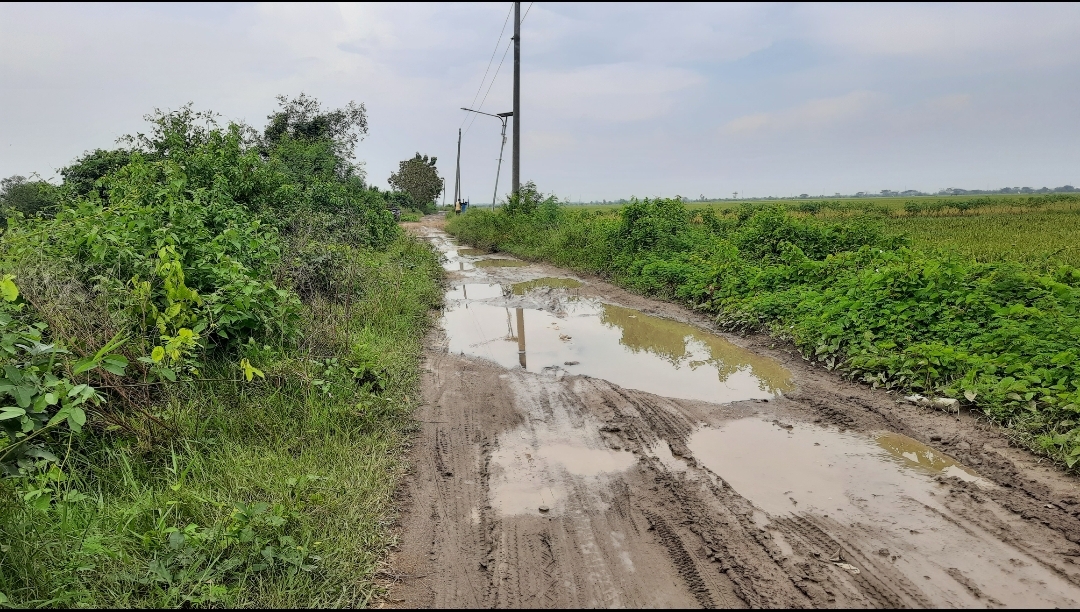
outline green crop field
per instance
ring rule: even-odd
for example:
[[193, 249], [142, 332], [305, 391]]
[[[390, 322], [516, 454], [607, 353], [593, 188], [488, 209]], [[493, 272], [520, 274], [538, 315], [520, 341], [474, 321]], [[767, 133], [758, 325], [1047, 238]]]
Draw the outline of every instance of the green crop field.
[[[1080, 195], [1057, 194], [1050, 196], [1007, 195], [1001, 196], [970, 196], [844, 199], [840, 200], [815, 200], [687, 202], [685, 206], [688, 211], [714, 210], [721, 217], [736, 214], [741, 207], [779, 206], [797, 217], [812, 217], [820, 219], [837, 219], [867, 216], [880, 220], [886, 229], [894, 234], [910, 236], [913, 246], [926, 250], [953, 250], [983, 263], [1014, 261], [1045, 270], [1062, 263], [1080, 267]], [[622, 205], [571, 205], [567, 209], [616, 216]]]
[[960, 216], [905, 216], [886, 219], [885, 224], [891, 230], [909, 235], [915, 247], [928, 250], [953, 249], [980, 262], [1016, 261], [1040, 268], [1047, 268], [1059, 263], [1080, 267], [1080, 204], [1069, 210], [1035, 211], [1019, 213], [990, 213]]

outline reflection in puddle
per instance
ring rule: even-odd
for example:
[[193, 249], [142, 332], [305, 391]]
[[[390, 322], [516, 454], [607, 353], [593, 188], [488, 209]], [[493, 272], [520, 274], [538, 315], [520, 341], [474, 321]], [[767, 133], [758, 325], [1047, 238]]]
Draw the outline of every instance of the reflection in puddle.
[[502, 285], [492, 283], [467, 283], [454, 286], [446, 293], [446, 300], [480, 300], [503, 297]]
[[[781, 426], [755, 417], [727, 422], [719, 427], [703, 427], [692, 434], [687, 443], [695, 459], [729, 484], [738, 493], [775, 518], [796, 515], [823, 524], [832, 532], [855, 531], [864, 542], [865, 553], [885, 549], [893, 556], [886, 562], [907, 576], [936, 601], [954, 601], [957, 593], [966, 594], [946, 569], [956, 568], [988, 595], [1009, 606], [1060, 605], [1054, 592], [1068, 592], [1072, 589], [1024, 553], [1005, 542], [964, 526], [953, 518], [948, 504], [949, 486], [933, 481], [933, 472], [975, 478], [977, 485], [993, 486], [973, 471], [911, 439], [891, 433], [872, 439], [820, 427], [798, 424]], [[1032, 584], [1054, 585], [1054, 589], [1031, 589]]]
[[538, 371], [576, 361], [572, 372], [604, 379], [621, 386], [672, 397], [723, 403], [751, 399], [767, 399], [790, 387], [789, 373], [773, 360], [752, 353], [688, 325], [662, 319], [627, 309], [587, 300], [565, 300], [565, 315], [558, 316], [544, 311], [525, 309], [520, 313], [528, 344], [520, 348], [517, 315], [508, 308], [479, 303], [459, 302], [445, 311], [443, 325], [449, 336], [450, 351], [487, 358], [509, 368], [527, 363], [527, 370]]
[[604, 324], [622, 329], [620, 343], [634, 352], [647, 352], [659, 356], [673, 364], [677, 368], [715, 367], [722, 381], [748, 367], [761, 382], [763, 388], [772, 392], [790, 390], [790, 373], [777, 362], [755, 355], [717, 336], [680, 322], [647, 315], [635, 310], [604, 303], [601, 320]]
[[513, 259], [483, 259], [476, 262], [474, 265], [479, 268], [496, 267], [519, 267], [528, 266], [529, 262]]
[[884, 432], [876, 436], [876, 443], [905, 465], [952, 477], [956, 477], [962, 480], [979, 484], [985, 487], [992, 484], [967, 467], [962, 465], [950, 457], [933, 449], [918, 441], [898, 433]]
[[490, 252], [482, 249], [472, 248], [459, 248], [457, 250], [460, 255], [469, 256], [478, 256], [489, 255]]
[[550, 288], [561, 288], [568, 289], [581, 287], [582, 283], [576, 279], [562, 278], [546, 277], [528, 281], [516, 283], [512, 285], [512, 293], [515, 295], [523, 295], [530, 291], [543, 287]]

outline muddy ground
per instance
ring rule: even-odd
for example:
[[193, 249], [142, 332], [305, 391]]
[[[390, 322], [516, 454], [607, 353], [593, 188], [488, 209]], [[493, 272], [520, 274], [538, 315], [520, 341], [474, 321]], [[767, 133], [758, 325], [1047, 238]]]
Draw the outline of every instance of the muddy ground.
[[392, 559], [384, 605], [423, 607], [1075, 607], [1080, 599], [1080, 493], [1076, 480], [1010, 444], [1005, 434], [975, 417], [922, 407], [807, 363], [792, 346], [764, 337], [718, 334], [708, 318], [675, 305], [636, 296], [603, 281], [548, 266], [458, 248], [442, 231], [440, 218], [429, 218], [408, 228], [444, 252], [450, 280], [441, 326], [428, 337], [419, 433], [411, 450], [412, 471], [401, 489], [400, 543]]

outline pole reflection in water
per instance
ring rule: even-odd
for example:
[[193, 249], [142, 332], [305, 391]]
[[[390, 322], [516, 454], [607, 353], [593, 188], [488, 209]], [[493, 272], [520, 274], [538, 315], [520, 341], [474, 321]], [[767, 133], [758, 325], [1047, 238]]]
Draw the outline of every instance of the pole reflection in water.
[[516, 308], [517, 330], [518, 349], [519, 363], [522, 368], [526, 368], [525, 332], [524, 327], [524, 322], [523, 309], [519, 307]]

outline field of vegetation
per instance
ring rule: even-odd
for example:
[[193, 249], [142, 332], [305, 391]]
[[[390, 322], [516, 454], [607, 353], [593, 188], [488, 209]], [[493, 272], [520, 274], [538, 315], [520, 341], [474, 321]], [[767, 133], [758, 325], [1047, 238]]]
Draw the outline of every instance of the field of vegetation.
[[715, 315], [720, 326], [733, 330], [761, 330], [792, 341], [807, 357], [873, 386], [956, 399], [1013, 431], [1018, 440], [1071, 468], [1080, 460], [1080, 274], [1073, 245], [1080, 236], [1080, 196], [1060, 194], [1024, 197], [928, 200], [885, 208], [843, 201], [745, 205], [734, 208], [688, 207], [676, 199], [639, 200], [615, 210], [571, 210], [529, 186], [496, 213], [474, 209], [448, 223], [448, 230], [466, 243], [604, 276], [638, 292], [674, 300]]
[[0, 470], [0, 605], [33, 607], [362, 606], [375, 592], [373, 576], [390, 540], [391, 500], [416, 399], [421, 340], [432, 308], [441, 302], [440, 267], [434, 250], [404, 236], [387, 206], [410, 199], [368, 188], [351, 152], [368, 127], [363, 105], [328, 111], [303, 95], [283, 103], [262, 132], [236, 123], [221, 127], [210, 114], [183, 110], [149, 116], [150, 129], [116, 149], [90, 152], [62, 171], [63, 184], [6, 179], [0, 199], [8, 222], [0, 239]]

